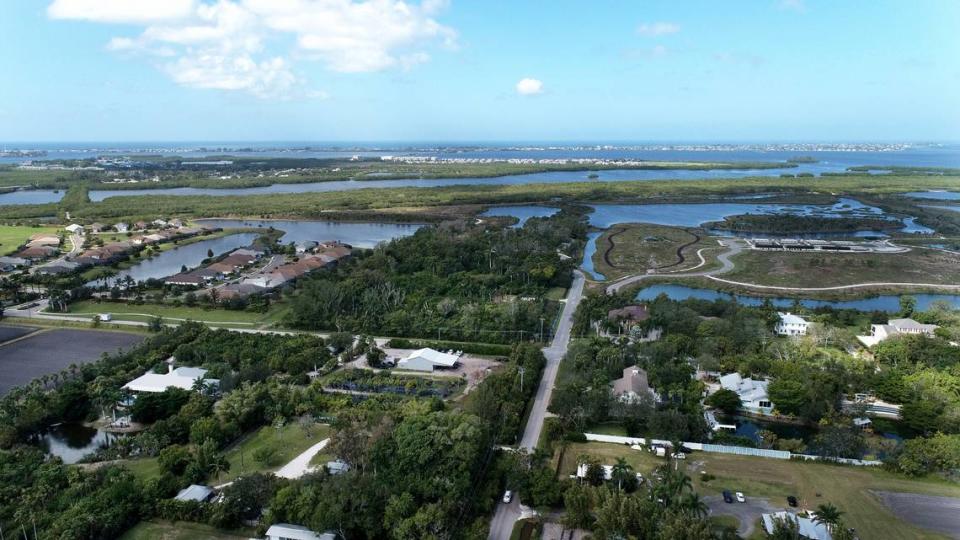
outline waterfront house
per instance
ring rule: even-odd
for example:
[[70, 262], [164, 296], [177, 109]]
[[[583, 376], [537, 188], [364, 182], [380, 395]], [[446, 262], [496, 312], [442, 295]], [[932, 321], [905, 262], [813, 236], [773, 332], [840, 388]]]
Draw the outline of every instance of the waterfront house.
[[778, 312], [779, 320], [775, 326], [775, 330], [778, 335], [789, 336], [799, 336], [806, 335], [809, 327], [810, 323], [801, 317], [788, 312]]
[[887, 324], [871, 324], [870, 335], [866, 336], [857, 336], [858, 340], [868, 347], [872, 347], [878, 343], [895, 336], [904, 335], [922, 335], [933, 336], [935, 331], [939, 326], [931, 324], [923, 324], [908, 318], [890, 319]]
[[770, 380], [756, 380], [748, 378], [744, 378], [738, 373], [734, 372], [720, 377], [720, 384], [721, 388], [736, 392], [740, 398], [741, 402], [741, 408], [746, 411], [751, 413], [767, 415], [772, 414], [773, 406], [768, 396], [767, 389]]
[[185, 390], [191, 390], [197, 380], [202, 380], [206, 386], [218, 386], [220, 382], [216, 379], [207, 379], [207, 369], [192, 367], [183, 367], [173, 368], [172, 358], [167, 360], [168, 368], [167, 373], [161, 374], [150, 371], [124, 385], [122, 388], [133, 392], [160, 393], [165, 391], [169, 388], [177, 388]]

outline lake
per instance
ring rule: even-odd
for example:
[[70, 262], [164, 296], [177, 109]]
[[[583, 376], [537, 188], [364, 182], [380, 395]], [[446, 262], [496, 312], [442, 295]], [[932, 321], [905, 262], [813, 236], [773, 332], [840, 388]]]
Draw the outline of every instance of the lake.
[[420, 224], [402, 224], [293, 220], [247, 220], [225, 219], [205, 219], [198, 221], [206, 225], [223, 228], [272, 228], [284, 231], [281, 241], [286, 243], [310, 240], [317, 241], [327, 241], [336, 240], [359, 248], [371, 248], [382, 242], [411, 235], [424, 225]]
[[[760, 306], [767, 298], [737, 294], [736, 295], [711, 289], [697, 288], [679, 285], [659, 284], [646, 287], [637, 293], [637, 300], [651, 300], [664, 293], [673, 300], [697, 299], [713, 301], [718, 300], [735, 300], [748, 306]], [[900, 310], [900, 295], [881, 295], [853, 300], [831, 301], [808, 299], [799, 299], [800, 304], [808, 308], [831, 307], [838, 309], [855, 309], [863, 311], [877, 311], [896, 312]], [[956, 308], [960, 308], [960, 295], [938, 294], [915, 294], [909, 295], [917, 300], [917, 310], [927, 310], [934, 301], [946, 301]], [[790, 298], [772, 298], [768, 298], [777, 308], [790, 308], [797, 300]]]
[[20, 205], [57, 203], [64, 197], [64, 191], [44, 190], [20, 190], [3, 193], [0, 193], [0, 205]]
[[115, 434], [89, 427], [79, 423], [65, 423], [52, 426], [40, 435], [38, 443], [41, 449], [51, 455], [60, 457], [67, 464], [77, 463], [84, 457], [93, 453], [100, 449], [108, 447], [123, 435]]
[[522, 227], [528, 219], [535, 217], [544, 218], [553, 216], [560, 211], [560, 208], [539, 206], [505, 206], [491, 208], [479, 215], [493, 217], [516, 217], [519, 221], [512, 227]]
[[199, 265], [207, 256], [208, 251], [212, 251], [217, 256], [241, 247], [249, 246], [259, 235], [255, 233], [239, 233], [211, 239], [203, 240], [171, 249], [149, 259], [145, 259], [128, 269], [119, 272], [105, 281], [101, 280], [91, 281], [86, 285], [95, 287], [104, 285], [109, 287], [128, 276], [137, 281], [163, 278], [179, 273], [182, 266], [193, 268]]
[[[632, 204], [628, 205], [606, 204], [590, 205], [594, 210], [589, 216], [590, 225], [605, 229], [621, 223], [648, 223], [671, 226], [697, 227], [707, 222], [720, 221], [727, 217], [744, 214], [813, 216], [827, 218], [847, 217], [876, 218], [886, 217], [882, 209], [865, 205], [854, 199], [841, 198], [834, 205], [813, 205], [727, 202], [679, 204]], [[904, 225], [901, 232], [932, 233], [933, 230], [915, 223], [914, 218], [909, 217], [901, 220]]]
[[960, 192], [942, 191], [935, 191], [909, 192], [904, 195], [915, 198], [938, 200], [960, 200]]

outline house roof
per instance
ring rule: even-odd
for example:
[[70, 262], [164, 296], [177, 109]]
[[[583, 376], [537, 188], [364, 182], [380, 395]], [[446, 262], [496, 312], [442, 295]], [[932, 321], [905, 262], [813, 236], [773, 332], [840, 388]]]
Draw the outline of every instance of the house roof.
[[641, 322], [650, 318], [650, 316], [646, 306], [638, 305], [630, 305], [622, 308], [610, 310], [608, 313], [608, 319], [613, 320], [628, 320], [636, 322]]
[[404, 360], [409, 361], [416, 358], [422, 358], [437, 366], [450, 367], [455, 365], [459, 358], [457, 355], [445, 353], [428, 348], [424, 348], [411, 352]]
[[152, 392], [156, 393], [163, 392], [169, 388], [178, 388], [186, 390], [191, 390], [196, 379], [206, 379], [207, 370], [201, 368], [189, 367], [179, 367], [164, 374], [159, 374], [149, 371], [143, 375], [125, 384], [122, 388], [137, 392]]
[[782, 324], [808, 325], [810, 323], [801, 317], [788, 312], [778, 312], [779, 317]]
[[747, 402], [754, 402], [768, 399], [767, 389], [768, 381], [764, 380], [745, 379], [735, 372], [720, 377], [720, 383], [722, 388], [734, 391], [739, 395], [742, 401]]
[[293, 540], [335, 540], [335, 535], [328, 533], [319, 534], [303, 526], [284, 523], [278, 523], [270, 526], [266, 532], [266, 535], [271, 538], [275, 537]]
[[623, 369], [623, 377], [613, 381], [613, 394], [620, 395], [631, 393], [638, 395], [651, 392], [646, 371], [636, 366], [631, 366]]
[[888, 321], [888, 325], [899, 331], [912, 331], [931, 332], [937, 329], [938, 325], [927, 324], [923, 324], [909, 318], [903, 318], [899, 319], [892, 319]]
[[193, 501], [202, 502], [208, 500], [213, 493], [213, 489], [207, 486], [195, 484], [193, 484], [179, 491], [175, 498], [176, 500], [183, 501]]

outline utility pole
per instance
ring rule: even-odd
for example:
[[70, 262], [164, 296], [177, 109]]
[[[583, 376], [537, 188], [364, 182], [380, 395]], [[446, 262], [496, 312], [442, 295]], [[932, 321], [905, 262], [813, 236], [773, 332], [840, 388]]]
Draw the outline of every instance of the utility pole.
[[540, 316], [540, 338], [539, 340], [542, 344], [543, 340], [543, 333], [544, 317]]

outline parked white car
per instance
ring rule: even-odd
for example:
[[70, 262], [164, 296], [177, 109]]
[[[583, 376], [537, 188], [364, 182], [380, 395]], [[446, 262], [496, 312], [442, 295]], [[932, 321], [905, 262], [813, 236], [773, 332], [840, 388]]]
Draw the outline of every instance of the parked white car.
[[746, 503], [745, 498], [742, 492], [736, 492], [735, 497], [736, 495], [736, 500], [740, 503]]
[[513, 495], [511, 490], [506, 490], [504, 494], [502, 499], [503, 503], [509, 504], [512, 500]]

